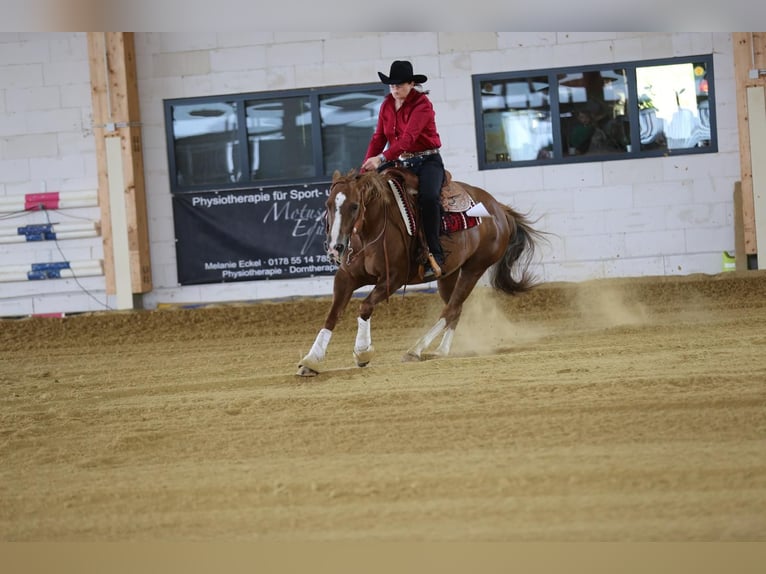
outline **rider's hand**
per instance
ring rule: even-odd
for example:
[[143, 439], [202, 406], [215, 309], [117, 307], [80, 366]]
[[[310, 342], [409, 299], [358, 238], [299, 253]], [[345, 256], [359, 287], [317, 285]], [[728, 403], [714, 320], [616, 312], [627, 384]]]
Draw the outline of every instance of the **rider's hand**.
[[362, 172], [370, 171], [374, 171], [378, 169], [382, 162], [378, 156], [374, 156], [369, 158], [365, 161], [361, 167]]

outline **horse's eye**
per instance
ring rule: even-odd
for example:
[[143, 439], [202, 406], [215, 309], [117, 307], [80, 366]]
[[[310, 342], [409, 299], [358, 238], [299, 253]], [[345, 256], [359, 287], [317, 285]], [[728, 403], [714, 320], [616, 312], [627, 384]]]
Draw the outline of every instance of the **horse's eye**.
[[350, 206], [349, 206], [352, 211], [355, 212], [359, 209], [359, 204], [357, 203], [351, 203]]

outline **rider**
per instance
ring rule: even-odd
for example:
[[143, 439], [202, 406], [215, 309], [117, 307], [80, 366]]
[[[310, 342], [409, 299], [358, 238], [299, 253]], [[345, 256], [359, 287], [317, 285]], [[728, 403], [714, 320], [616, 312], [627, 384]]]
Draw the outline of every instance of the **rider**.
[[385, 97], [380, 107], [376, 129], [371, 139], [360, 171], [377, 170], [383, 163], [395, 160], [404, 154], [405, 163], [419, 178], [418, 200], [422, 223], [429, 249], [439, 268], [434, 270], [428, 263], [424, 279], [428, 280], [440, 276], [445, 257], [439, 239], [441, 224], [440, 194], [445, 175], [444, 165], [439, 152], [441, 142], [435, 121], [435, 111], [426, 91], [420, 86], [427, 81], [426, 75], [414, 74], [411, 62], [398, 59], [391, 64], [389, 76], [378, 72], [381, 81], [389, 86], [390, 94]]

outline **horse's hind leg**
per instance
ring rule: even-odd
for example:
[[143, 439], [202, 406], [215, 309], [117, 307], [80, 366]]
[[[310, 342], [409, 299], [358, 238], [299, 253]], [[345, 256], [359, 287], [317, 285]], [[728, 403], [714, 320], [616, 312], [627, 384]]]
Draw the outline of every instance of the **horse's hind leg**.
[[403, 360], [421, 360], [423, 351], [428, 348], [434, 339], [445, 330], [447, 323], [445, 319], [441, 317], [434, 326], [413, 345], [407, 352]]
[[[438, 292], [445, 305], [451, 298], [455, 288], [460, 273], [454, 273], [437, 282]], [[449, 355], [455, 331], [455, 325], [447, 325], [444, 330], [440, 344], [435, 351], [435, 355], [440, 356], [445, 356]]]
[[[422, 353], [440, 333], [444, 332], [441, 343], [435, 353], [442, 356], [448, 355], [454, 333], [454, 329], [448, 328], [446, 320], [441, 319], [407, 351], [404, 360], [421, 360]], [[447, 304], [451, 297], [460, 273], [458, 272], [439, 279], [437, 283], [438, 292], [443, 302]]]
[[447, 327], [444, 331], [441, 342], [435, 350], [434, 353], [436, 356], [443, 357], [448, 356], [450, 352], [455, 332], [455, 327]]
[[461, 270], [453, 284], [446, 283], [440, 286], [439, 292], [446, 304], [436, 324], [408, 350], [404, 360], [422, 360], [422, 354], [430, 345], [437, 336], [443, 333], [442, 339], [434, 354], [438, 356], [447, 356], [450, 352], [455, 330], [461, 316], [463, 304], [481, 277], [482, 272], [468, 272]]

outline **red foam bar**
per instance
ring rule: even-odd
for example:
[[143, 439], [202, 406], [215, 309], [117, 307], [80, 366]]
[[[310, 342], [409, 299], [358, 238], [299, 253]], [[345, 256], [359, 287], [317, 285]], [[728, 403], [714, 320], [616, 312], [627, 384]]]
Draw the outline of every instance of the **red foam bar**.
[[25, 194], [25, 210], [33, 210], [42, 208], [47, 209], [57, 209], [59, 206], [59, 192], [49, 192], [45, 193]]
[[66, 315], [62, 312], [50, 312], [48, 313], [40, 313], [31, 315], [34, 317], [49, 318], [62, 318]]

